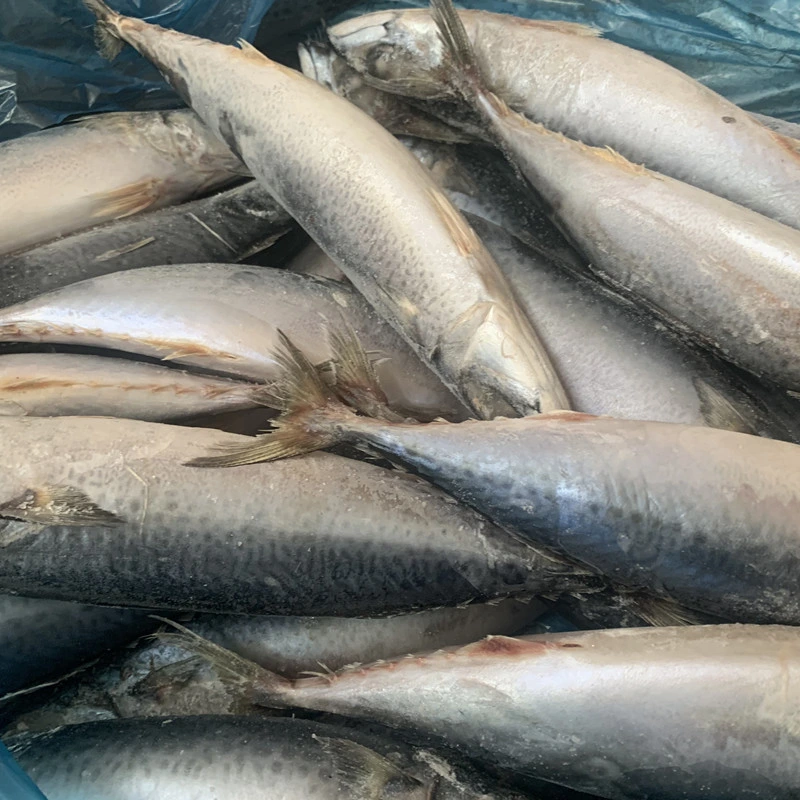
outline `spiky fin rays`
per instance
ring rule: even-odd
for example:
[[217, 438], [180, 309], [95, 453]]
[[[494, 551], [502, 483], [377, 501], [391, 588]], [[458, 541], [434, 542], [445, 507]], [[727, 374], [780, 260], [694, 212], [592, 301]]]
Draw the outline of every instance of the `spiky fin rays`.
[[346, 441], [350, 438], [349, 424], [358, 418], [348, 403], [363, 414], [389, 421], [401, 421], [400, 417], [388, 408], [369, 359], [351, 328], [343, 324], [340, 329], [330, 334], [334, 357], [332, 362], [335, 385], [333, 389], [326, 385], [315, 366], [311, 364], [302, 352], [282, 331], [278, 331], [280, 342], [275, 358], [283, 374], [282, 380], [272, 391], [277, 406], [283, 409], [283, 414], [273, 423], [274, 431], [256, 437], [250, 444], [223, 448], [217, 454], [196, 458], [186, 463], [198, 467], [228, 467], [272, 461], [313, 452]]

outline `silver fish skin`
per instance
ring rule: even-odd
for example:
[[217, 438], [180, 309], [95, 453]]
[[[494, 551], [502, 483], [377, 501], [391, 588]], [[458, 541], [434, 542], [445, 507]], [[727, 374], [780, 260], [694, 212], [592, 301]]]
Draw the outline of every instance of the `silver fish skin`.
[[[528, 20], [502, 14], [471, 10], [459, 12], [490, 90], [528, 118], [589, 145], [614, 148], [630, 160], [740, 204], [795, 228], [800, 227], [800, 155], [797, 142], [768, 129], [746, 112], [678, 70], [646, 54], [601, 38], [598, 30], [566, 22]], [[329, 40], [356, 70], [387, 82], [392, 89], [412, 96], [435, 98], [448, 92], [443, 86], [447, 55], [428, 9], [403, 9], [364, 15], [329, 28]]]
[[192, 38], [117, 14], [99, 0], [88, 2], [99, 18], [98, 30], [109, 51], [125, 40], [158, 67], [205, 122], [239, 154], [250, 170], [340, 267], [384, 319], [390, 322], [477, 416], [520, 415], [570, 406], [531, 324], [517, 306], [501, 273], [468, 225], [431, 178], [390, 133], [356, 107], [300, 73], [273, 62], [248, 45], [244, 50]]
[[143, 267], [196, 262], [238, 262], [264, 249], [292, 227], [291, 219], [278, 203], [255, 180], [244, 185], [180, 205], [117, 220], [20, 252], [0, 257], [0, 283], [4, 305], [11, 305], [76, 282], [113, 272]]
[[272, 382], [280, 373], [274, 357], [279, 328], [297, 342], [315, 364], [330, 360], [333, 355], [327, 333], [345, 323], [358, 333], [368, 351], [384, 361], [376, 367], [391, 405], [413, 416], [464, 418], [465, 409], [389, 325], [382, 321], [356, 291], [343, 284], [269, 268], [224, 264], [195, 264], [143, 268], [105, 275], [62, 288], [0, 311], [0, 342], [36, 342], [117, 349], [252, 380]]
[[196, 375], [174, 368], [126, 359], [61, 353], [0, 354], [0, 415], [57, 416], [106, 416], [153, 421], [165, 421], [262, 406], [267, 396], [262, 385], [205, 375]]
[[[456, 31], [449, 41], [457, 71], [452, 78], [481, 114], [501, 145], [549, 205], [560, 224], [596, 270], [614, 286], [686, 334], [746, 370], [790, 390], [800, 390], [800, 231], [688, 184], [633, 164], [607, 148], [594, 148], [554, 132], [510, 110], [483, 86], [467, 41]], [[454, 27], [459, 19], [450, 5], [436, 2], [442, 16], [450, 15]]]
[[524, 310], [538, 321], [539, 331], [576, 409], [590, 414], [707, 426], [748, 433], [758, 433], [784, 439], [800, 433], [786, 416], [771, 408], [767, 397], [751, 399], [712, 356], [687, 346], [676, 336], [585, 275], [569, 271], [528, 249], [523, 243], [492, 223], [469, 214], [466, 216], [506, 276]]
[[754, 112], [750, 112], [750, 116], [761, 124], [773, 131], [786, 137], [800, 141], [800, 124], [774, 117]]
[[114, 720], [71, 726], [49, 732], [16, 736], [8, 741], [13, 755], [51, 800], [182, 800], [238, 800], [249, 797], [278, 798], [285, 800], [426, 800], [434, 796], [439, 800], [511, 800], [522, 797], [493, 789], [487, 779], [468, 768], [427, 751], [372, 732], [365, 734], [351, 727], [287, 718], [262, 719], [250, 717], [201, 716], [178, 718]]
[[144, 611], [81, 605], [76, 603], [31, 598], [0, 594], [0, 696], [40, 683], [49, 678], [55, 678], [110, 649], [119, 646], [156, 627], [157, 623]]
[[313, 431], [338, 430], [341, 438], [370, 445], [404, 462], [454, 496], [476, 508], [501, 525], [594, 568], [618, 584], [668, 597], [681, 604], [731, 621], [800, 624], [800, 598], [793, 575], [800, 552], [800, 445], [712, 428], [617, 419], [565, 412], [525, 419], [418, 425], [384, 423], [332, 408], [321, 412]]
[[189, 624], [191, 630], [275, 672], [293, 676], [320, 669], [333, 670], [355, 663], [367, 663], [410, 653], [472, 642], [491, 634], [512, 634], [520, 631], [547, 609], [540, 601], [509, 599], [494, 603], [472, 604], [465, 607], [441, 608], [381, 618], [299, 617], [254, 617], [219, 615], [207, 615]]
[[41, 131], [0, 144], [0, 194], [3, 198], [3, 210], [0, 214], [0, 253], [9, 253], [107, 221], [186, 200], [247, 174], [240, 161], [221, 140], [208, 130], [191, 110], [142, 112], [119, 112], [99, 115], [68, 125]]
[[548, 593], [584, 583], [576, 568], [548, 557], [491, 524], [420, 479], [370, 464], [327, 454], [237, 470], [201, 470], [186, 464], [210, 450], [246, 446], [252, 438], [209, 430], [118, 419], [78, 417], [42, 418], [0, 418], [0, 436], [10, 455], [0, 469], [0, 591], [96, 604], [254, 614], [346, 616], [377, 615], [512, 596]]
[[720, 625], [682, 628], [645, 628], [553, 634], [517, 638], [491, 637], [473, 645], [342, 672], [327, 678], [306, 678], [291, 682], [267, 674], [256, 680], [265, 703], [327, 711], [372, 720], [426, 734], [500, 768], [615, 800], [642, 798], [685, 800], [706, 796], [721, 800], [761, 799], [788, 800], [800, 793], [800, 740], [797, 723], [800, 713], [800, 630], [791, 627]]

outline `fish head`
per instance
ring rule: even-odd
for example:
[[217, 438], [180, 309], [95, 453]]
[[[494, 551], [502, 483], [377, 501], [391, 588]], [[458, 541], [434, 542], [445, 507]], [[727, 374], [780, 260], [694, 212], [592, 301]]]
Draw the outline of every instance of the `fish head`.
[[[303, 74], [328, 88], [338, 95], [345, 97], [361, 92], [366, 88], [363, 77], [349, 65], [347, 61], [328, 45], [320, 42], [310, 42], [298, 45], [298, 53], [301, 70]], [[374, 89], [367, 88], [369, 92], [374, 93]]]
[[429, 11], [421, 9], [373, 12], [372, 13], [342, 22], [328, 29], [328, 36], [335, 50], [346, 59], [349, 65], [370, 80], [378, 88], [406, 96], [424, 99], [452, 97], [453, 93], [447, 82], [444, 68], [445, 50]]

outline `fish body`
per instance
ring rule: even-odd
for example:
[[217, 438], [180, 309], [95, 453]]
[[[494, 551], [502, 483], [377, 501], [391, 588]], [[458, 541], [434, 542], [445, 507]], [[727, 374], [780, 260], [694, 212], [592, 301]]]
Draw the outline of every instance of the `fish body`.
[[539, 332], [577, 411], [626, 419], [650, 420], [700, 425], [790, 439], [800, 433], [794, 422], [794, 415], [783, 413], [765, 396], [751, 399], [715, 358], [684, 343], [681, 339], [588, 276], [564, 268], [536, 252], [489, 221], [467, 215], [470, 222], [506, 276], [524, 310], [538, 320]]
[[544, 555], [456, 503], [420, 479], [329, 454], [236, 470], [200, 470], [185, 463], [210, 450], [246, 445], [252, 438], [214, 431], [127, 420], [82, 417], [38, 418], [0, 418], [0, 434], [9, 454], [0, 471], [0, 589], [21, 594], [99, 604], [254, 614], [350, 616], [375, 615], [524, 594], [536, 594], [584, 583], [579, 569]]
[[[470, 643], [490, 634], [513, 634], [528, 628], [546, 607], [532, 598], [436, 609], [378, 618], [200, 615], [187, 624], [191, 630], [271, 670], [290, 676], [334, 670], [349, 665], [454, 645]], [[11, 731], [38, 731], [86, 721], [132, 717], [209, 714], [262, 713], [240, 689], [226, 679], [226, 673], [178, 644], [157, 637], [103, 659], [98, 665], [63, 683], [45, 702], [15, 718]], [[20, 601], [46, 605], [48, 601], [26, 600]]]
[[34, 133], [0, 144], [1, 183], [0, 194], [3, 198], [3, 212], [0, 216], [0, 253], [10, 253], [100, 223], [185, 200], [231, 181], [244, 172], [241, 163], [221, 141], [205, 128], [195, 114], [188, 110], [148, 112], [122, 112], [99, 115], [68, 125]]
[[608, 148], [595, 148], [552, 131], [511, 110], [485, 87], [468, 37], [452, 4], [436, 2], [437, 12], [453, 60], [452, 80], [481, 114], [503, 148], [544, 199], [563, 228], [597, 271], [610, 283], [696, 341], [719, 352], [725, 358], [752, 373], [793, 391], [800, 389], [800, 231], [709, 192], [635, 165]]
[[472, 645], [341, 672], [326, 678], [304, 678], [290, 683], [268, 675], [254, 683], [266, 703], [321, 710], [372, 720], [430, 735], [499, 768], [616, 800], [648, 797], [659, 800], [770, 798], [788, 800], [800, 791], [798, 718], [800, 714], [797, 674], [800, 669], [800, 631], [792, 627], [719, 625], [694, 627], [592, 631], [513, 638], [491, 637]]
[[120, 646], [155, 627], [156, 623], [144, 611], [81, 605], [76, 603], [0, 595], [0, 696], [34, 685], [48, 678], [58, 678], [64, 673], [116, 646]]
[[[521, 19], [509, 15], [471, 10], [459, 12], [489, 89], [530, 119], [588, 145], [614, 148], [631, 161], [699, 187], [796, 228], [800, 226], [800, 158], [797, 142], [770, 130], [735, 105], [678, 70], [646, 54], [602, 38], [597, 30], [566, 22]], [[359, 71], [385, 82], [394, 92], [433, 100], [449, 94], [443, 86], [447, 55], [428, 9], [401, 9], [367, 14], [331, 27], [328, 32], [333, 46]]]
[[267, 247], [292, 224], [288, 215], [260, 184], [253, 181], [241, 186], [173, 207], [115, 220], [23, 251], [0, 257], [0, 280], [2, 287], [3, 305], [11, 305], [67, 285], [108, 273], [137, 268], [180, 263], [239, 261]]
[[194, 375], [178, 369], [134, 360], [62, 353], [26, 353], [0, 355], [0, 414], [39, 416], [107, 416], [154, 421], [163, 421], [225, 412], [261, 406], [265, 398], [264, 386], [211, 376]]
[[391, 134], [353, 105], [299, 73], [271, 61], [250, 46], [243, 50], [191, 38], [115, 13], [98, 0], [91, 0], [91, 7], [99, 17], [100, 37], [112, 51], [121, 39], [134, 46], [163, 72], [211, 129], [232, 146], [252, 172], [333, 259], [384, 319], [388, 320], [471, 410], [481, 418], [504, 414], [519, 415], [568, 406], [567, 399], [531, 325], [518, 308], [499, 270], [465, 221], [429, 175]]
[[294, 719], [261, 719], [250, 717], [201, 716], [178, 718], [113, 720], [70, 726], [38, 734], [19, 735], [8, 741], [13, 755], [51, 800], [197, 800], [213, 797], [217, 800], [240, 800], [245, 797], [278, 798], [282, 800], [427, 800], [433, 791], [437, 800], [510, 800], [512, 795], [493, 789], [487, 779], [468, 768], [418, 748], [412, 748], [394, 739], [341, 726]]
[[254, 617], [219, 615], [207, 615], [189, 625], [193, 631], [271, 670], [284, 675], [295, 675], [320, 669], [335, 670], [350, 664], [370, 662], [416, 652], [472, 642], [490, 634], [511, 634], [522, 630], [546, 609], [540, 601], [509, 599], [494, 603], [474, 604], [463, 607], [434, 609], [380, 618], [302, 617]]
[[222, 373], [233, 377], [270, 382], [280, 374], [274, 355], [280, 329], [299, 342], [313, 363], [320, 364], [333, 357], [327, 333], [345, 323], [359, 333], [367, 349], [384, 362], [377, 367], [385, 392], [394, 406], [420, 418], [446, 417], [463, 418], [465, 411], [432, 371], [423, 365], [398, 334], [378, 317], [356, 291], [346, 285], [276, 269], [226, 264], [201, 264], [142, 268], [106, 275], [60, 289], [0, 311], [0, 342], [36, 342], [117, 349]]
[[685, 606], [735, 621], [800, 623], [800, 598], [793, 575], [800, 552], [800, 445], [717, 429], [664, 423], [623, 420], [565, 412], [528, 419], [420, 425], [394, 424], [335, 413], [329, 421], [346, 437], [390, 454], [499, 524], [592, 567], [619, 584], [664, 595]]

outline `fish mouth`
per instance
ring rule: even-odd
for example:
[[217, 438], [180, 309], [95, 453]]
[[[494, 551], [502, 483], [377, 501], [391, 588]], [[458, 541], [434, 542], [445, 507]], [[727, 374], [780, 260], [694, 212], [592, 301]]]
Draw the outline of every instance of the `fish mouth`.
[[342, 53], [343, 49], [349, 50], [373, 45], [383, 40], [387, 33], [388, 27], [398, 16], [398, 11], [379, 11], [341, 22], [329, 28], [327, 32], [330, 41], [336, 50]]

